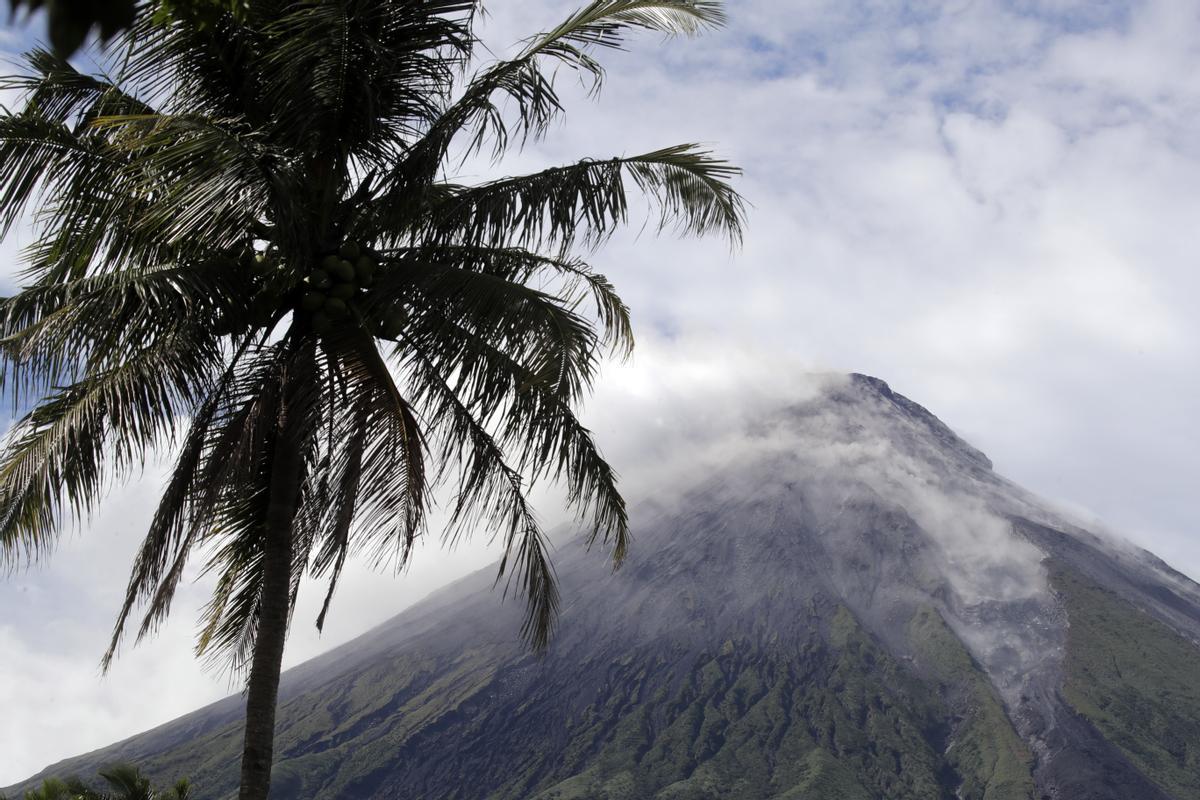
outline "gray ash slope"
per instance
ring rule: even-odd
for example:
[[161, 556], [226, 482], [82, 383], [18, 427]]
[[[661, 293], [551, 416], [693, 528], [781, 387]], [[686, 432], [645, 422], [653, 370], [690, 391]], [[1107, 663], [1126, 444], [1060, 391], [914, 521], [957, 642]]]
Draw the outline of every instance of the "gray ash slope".
[[[677, 485], [637, 508], [633, 556], [615, 575], [574, 543], [560, 546], [556, 561], [565, 599], [559, 632], [545, 658], [532, 657], [517, 644], [518, 607], [498, 604], [490, 570], [463, 580], [368, 634], [284, 675], [274, 797], [592, 800], [767, 798], [774, 800], [1200, 800], [1200, 587], [1147, 553], [1076, 526], [993, 472], [991, 462], [924, 409], [874, 378], [828, 379], [808, 398], [713, 447]], [[131, 759], [164, 778], [190, 775], [204, 799], [233, 796], [237, 772], [239, 698], [231, 698], [114, 746], [50, 767], [48, 774], [90, 773], [104, 763]]]

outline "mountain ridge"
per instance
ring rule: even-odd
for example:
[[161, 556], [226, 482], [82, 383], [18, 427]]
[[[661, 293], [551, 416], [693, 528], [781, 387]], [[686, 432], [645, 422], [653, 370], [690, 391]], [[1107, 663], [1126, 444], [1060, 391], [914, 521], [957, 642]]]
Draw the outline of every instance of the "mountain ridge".
[[[1200, 587], [1152, 556], [1085, 530], [994, 473], [991, 462], [923, 407], [870, 376], [851, 375], [755, 424], [694, 470], [683, 490], [638, 506], [635, 549], [626, 567], [611, 575], [597, 555], [560, 547], [564, 602], [560, 632], [543, 660], [518, 645], [519, 610], [489, 594], [493, 572], [470, 575], [344, 646], [287, 672], [282, 686], [275, 797], [526, 798], [592, 800], [757, 797], [786, 800], [827, 798], [1009, 800], [1194, 800], [1200, 793], [1188, 770], [1200, 764], [1200, 746], [1171, 738], [1169, 728], [1200, 724], [1200, 700], [1171, 674], [1200, 680]], [[235, 696], [138, 736], [53, 767], [87, 774], [106, 760], [135, 760], [155, 776], [191, 775], [205, 798], [225, 798], [233, 787], [240, 701]], [[1123, 683], [1105, 665], [1109, 660], [1141, 682]]]

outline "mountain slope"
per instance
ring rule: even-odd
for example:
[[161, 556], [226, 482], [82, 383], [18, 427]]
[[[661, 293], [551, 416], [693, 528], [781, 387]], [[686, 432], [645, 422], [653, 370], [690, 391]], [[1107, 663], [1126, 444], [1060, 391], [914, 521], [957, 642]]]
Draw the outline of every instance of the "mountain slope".
[[[545, 658], [534, 658], [517, 644], [518, 608], [497, 605], [488, 572], [463, 580], [356, 641], [287, 673], [282, 694], [273, 797], [590, 800], [731, 798], [887, 800], [1194, 800], [1200, 796], [1200, 588], [1148, 554], [1080, 529], [993, 473], [991, 463], [924, 409], [871, 377], [830, 380], [817, 393], [725, 442], [635, 514], [637, 542], [628, 564], [614, 575], [575, 545], [563, 544], [556, 560], [566, 599], [558, 635]], [[51, 768], [50, 773], [91, 773], [97, 765], [127, 758], [157, 776], [190, 775], [204, 799], [232, 796], [237, 774], [239, 700], [231, 698], [138, 737]]]

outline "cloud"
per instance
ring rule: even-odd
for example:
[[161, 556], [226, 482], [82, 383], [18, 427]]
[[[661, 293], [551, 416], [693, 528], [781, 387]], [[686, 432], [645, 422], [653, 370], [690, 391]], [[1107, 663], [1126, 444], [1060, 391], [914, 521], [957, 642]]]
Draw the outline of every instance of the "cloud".
[[[946, 451], [920, 423], [898, 414], [893, 407], [851, 386], [847, 376], [765, 358], [757, 351], [685, 337], [670, 341], [653, 339], [641, 348], [635, 362], [611, 373], [613, 379], [599, 390], [586, 419], [621, 472], [626, 493], [633, 499], [652, 497], [658, 506], [689, 502], [688, 493], [718, 477], [725, 498], [736, 503], [752, 495], [761, 484], [782, 481], [812, 484], [805, 500], [828, 505], [826, 517], [835, 518], [849, 498], [868, 498], [904, 510], [927, 535], [938, 554], [939, 569], [963, 605], [1017, 601], [1046, 595], [1048, 588], [1041, 551], [1016, 534], [1000, 512], [1017, 506], [999, 495], [997, 484], [977, 479], [966, 470], [960, 456]], [[829, 403], [831, 393], [861, 398], [855, 402]]]
[[[755, 508], [783, 497], [812, 527], [797, 533], [810, 557], [820, 562], [818, 580], [881, 636], [892, 635], [898, 609], [934, 603], [994, 679], [1008, 701], [1015, 704], [1024, 686], [1061, 655], [1061, 627], [1028, 625], [1029, 614], [1057, 618], [1042, 550], [1017, 532], [1007, 514], [1054, 521], [1054, 511], [974, 469], [977, 455], [933, 435], [923, 419], [899, 412], [892, 403], [836, 373], [803, 371], [800, 366], [762, 360], [756, 350], [696, 341], [686, 336], [668, 341], [652, 339], [636, 361], [600, 391], [589, 419], [601, 440], [615, 446], [609, 453], [632, 500], [647, 499], [654, 513], [686, 517], [697, 509]], [[763, 552], [747, 542], [750, 556]]]

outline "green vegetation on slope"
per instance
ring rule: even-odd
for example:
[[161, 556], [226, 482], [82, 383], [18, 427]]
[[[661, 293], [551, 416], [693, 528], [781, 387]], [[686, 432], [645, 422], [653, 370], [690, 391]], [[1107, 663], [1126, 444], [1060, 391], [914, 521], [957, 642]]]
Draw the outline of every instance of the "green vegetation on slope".
[[[23, 800], [188, 800], [191, 796], [191, 786], [186, 779], [177, 780], [172, 788], [164, 790], [155, 789], [148, 778], [144, 777], [137, 767], [127, 764], [116, 764], [100, 771], [99, 775], [106, 787], [102, 791], [74, 776], [66, 779], [47, 778], [36, 788], [23, 792]], [[7, 800], [6, 795], [0, 793], [0, 800]]]
[[957, 796], [963, 800], [1028, 800], [1034, 796], [1035, 787], [1031, 772], [1032, 756], [1013, 728], [1000, 699], [991, 683], [938, 613], [930, 607], [923, 607], [909, 623], [909, 634], [921, 667], [937, 682], [940, 692], [949, 704], [960, 711], [962, 717], [945, 756], [963, 781]]
[[[935, 800], [952, 797], [946, 766], [934, 748], [935, 730], [946, 713], [937, 696], [891, 658], [866, 634], [847, 610], [839, 608], [831, 619], [828, 643], [815, 640], [792, 651], [732, 641], [695, 664], [683, 680], [677, 675], [659, 675], [653, 686], [679, 686], [674, 692], [659, 689], [652, 697], [626, 697], [638, 704], [625, 710], [589, 767], [536, 793], [536, 800], [716, 800], [720, 798], [768, 798], [772, 800]], [[593, 741], [620, 708], [600, 708], [569, 732], [576, 744]], [[520, 786], [496, 795], [507, 799], [525, 796]]]
[[[1028, 756], [1016, 738], [990, 685], [935, 612], [914, 617], [910, 633], [919, 646], [919, 671], [888, 654], [844, 607], [809, 608], [811, 638], [787, 643], [777, 636], [731, 639], [698, 655], [688, 643], [657, 643], [625, 652], [602, 646], [587, 659], [536, 667], [510, 644], [463, 651], [446, 659], [405, 655], [381, 661], [350, 677], [289, 698], [282, 705], [275, 785], [284, 797], [383, 797], [400, 785], [430, 797], [544, 800], [951, 800], [1029, 800]], [[205, 798], [219, 797], [236, 787], [236, 776], [222, 766], [237, 761], [236, 727], [230, 726], [148, 763], [156, 775], [184, 770], [206, 788]], [[535, 667], [544, 678], [531, 684], [513, 684], [513, 675]], [[421, 752], [457, 753], [434, 761], [417, 757]]]
[[1064, 597], [1069, 616], [1064, 695], [1069, 703], [1100, 730], [1143, 773], [1174, 797], [1200, 798], [1200, 650], [1165, 625], [1153, 619], [1113, 593], [1099, 587], [1075, 573], [1061, 569], [1052, 575], [1055, 587]]

